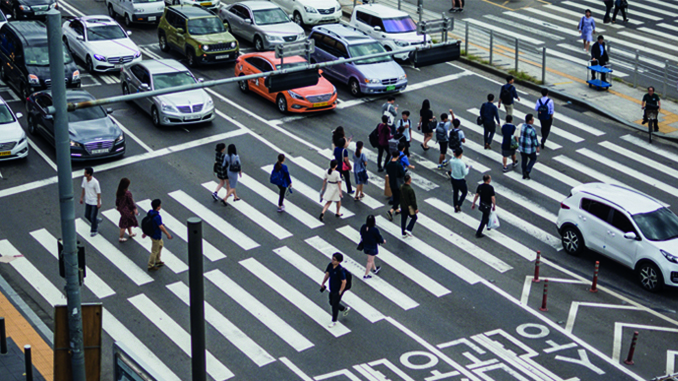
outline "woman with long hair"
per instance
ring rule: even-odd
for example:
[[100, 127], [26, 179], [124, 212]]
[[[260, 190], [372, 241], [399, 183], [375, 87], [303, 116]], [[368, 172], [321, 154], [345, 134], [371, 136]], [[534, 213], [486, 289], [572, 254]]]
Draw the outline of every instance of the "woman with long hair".
[[337, 169], [337, 160], [331, 160], [329, 169], [325, 172], [322, 189], [321, 191], [322, 197], [326, 202], [320, 215], [319, 218], [323, 222], [324, 214], [330, 206], [332, 202], [336, 202], [337, 208], [335, 216], [338, 218], [344, 214], [340, 213], [341, 205], [341, 198], [343, 198], [340, 173]]
[[427, 99], [425, 99], [422, 104], [420, 111], [420, 118], [418, 128], [424, 135], [424, 140], [421, 146], [426, 152], [430, 148], [427, 143], [431, 140], [433, 136], [433, 132], [435, 128], [435, 117], [433, 112], [431, 109], [430, 101]]
[[342, 147], [347, 149], [352, 139], [351, 137], [347, 138], [346, 139], [345, 131], [343, 127], [344, 126], [338, 126], [332, 133], [332, 140], [333, 148], [339, 147], [340, 145], [340, 139], [344, 138], [345, 140], [344, 144]]
[[292, 181], [287, 167], [284, 163], [285, 159], [285, 155], [281, 153], [278, 156], [278, 160], [274, 166], [273, 170], [270, 177], [270, 181], [279, 188], [278, 213], [284, 212], [284, 199], [287, 189], [292, 187]]
[[225, 167], [227, 168], [229, 188], [225, 197], [221, 200], [223, 205], [228, 207], [227, 200], [232, 194], [235, 202], [241, 199], [237, 196], [236, 189], [238, 181], [238, 177], [242, 177], [241, 162], [236, 150], [236, 146], [234, 144], [230, 144], [227, 149], [227, 153], [224, 160]]
[[129, 190], [130, 180], [127, 178], [121, 178], [116, 194], [116, 207], [121, 216], [119, 222], [120, 233], [119, 236], [119, 242], [124, 242], [128, 240], [124, 236], [125, 230], [128, 230], [128, 234], [131, 239], [137, 235], [132, 230], [133, 227], [139, 227], [136, 217], [138, 212], [131, 193]]
[[378, 245], [382, 245], [386, 243], [385, 239], [381, 235], [379, 230], [376, 226], [376, 223], [374, 215], [368, 215], [365, 223], [360, 230], [361, 241], [363, 245], [363, 250], [367, 257], [366, 271], [362, 279], [367, 279], [372, 278], [370, 271], [377, 275], [381, 269], [381, 266], [376, 266], [375, 262], [375, 258], [378, 253]]
[[363, 191], [363, 186], [367, 183], [368, 177], [366, 168], [367, 162], [366, 155], [362, 151], [364, 144], [361, 140], [356, 143], [356, 149], [354, 153], [354, 174], [356, 186], [356, 191], [354, 200], [359, 201], [366, 196]]
[[229, 189], [227, 168], [224, 166], [224, 162], [226, 146], [224, 143], [218, 143], [215, 149], [216, 153], [215, 157], [214, 172], [217, 177], [220, 181], [218, 185], [212, 195], [215, 201], [219, 201], [218, 193], [221, 188], [225, 186], [227, 193]]

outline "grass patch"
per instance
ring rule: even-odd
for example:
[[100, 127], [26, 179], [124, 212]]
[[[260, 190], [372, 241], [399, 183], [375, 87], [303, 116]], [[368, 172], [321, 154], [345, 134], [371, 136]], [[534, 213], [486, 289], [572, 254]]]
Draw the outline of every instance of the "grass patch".
[[537, 79], [536, 77], [532, 76], [525, 72], [521, 71], [509, 70], [508, 73], [513, 76], [518, 80], [531, 82], [540, 85], [542, 85], [542, 81]]
[[624, 80], [618, 77], [613, 77], [613, 79], [612, 80], [616, 82], [623, 83], [627, 83]]

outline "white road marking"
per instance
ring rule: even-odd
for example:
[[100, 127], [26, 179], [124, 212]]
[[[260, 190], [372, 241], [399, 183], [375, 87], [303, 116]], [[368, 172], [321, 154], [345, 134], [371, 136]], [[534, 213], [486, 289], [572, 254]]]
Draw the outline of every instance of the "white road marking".
[[[573, 328], [578, 312], [580, 306], [596, 308], [613, 309], [632, 310], [641, 311], [642, 309], [636, 306], [613, 304], [605, 304], [601, 303], [585, 302], [573, 301], [570, 306], [567, 322], [565, 328], [567, 332], [572, 332]], [[549, 282], [553, 281], [549, 277]]]
[[669, 332], [674, 334], [678, 333], [678, 329], [659, 326], [644, 325], [638, 324], [629, 323], [615, 322], [614, 332], [613, 337], [614, 337], [612, 353], [612, 360], [618, 363], [620, 361], [622, 348], [622, 339], [623, 330], [626, 328], [630, 329], [634, 331], [639, 330], [649, 330], [655, 332]]
[[541, 46], [545, 44], [544, 41], [539, 40], [523, 35], [513, 32], [512, 31], [494, 26], [494, 25], [470, 18], [461, 20], [464, 22], [468, 22], [471, 24], [479, 26], [482, 28], [494, 31], [508, 37], [515, 38], [533, 45], [536, 46]]
[[[559, 21], [567, 25], [577, 25], [583, 14], [582, 12], [576, 12], [569, 9], [550, 4], [544, 6], [544, 7], [572, 17], [572, 19], [568, 19], [553, 15], [550, 13], [542, 11], [538, 9], [532, 8], [527, 8], [524, 10], [537, 14], [539, 14], [555, 21]], [[606, 27], [617, 29], [623, 28], [623, 25], [611, 24], [607, 24]]]
[[648, 151], [654, 155], [662, 156], [674, 162], [678, 163], [678, 155], [670, 151], [663, 149], [657, 147], [657, 146], [650, 143], [642, 139], [635, 137], [631, 135], [626, 135], [621, 137], [621, 139], [632, 144], [636, 146], [644, 149]]
[[664, 23], [659, 23], [661, 24], [657, 24], [657, 26], [665, 28], [671, 30], [675, 32], [678, 32], [678, 26], [675, 26], [670, 24]]
[[27, 139], [29, 144], [32, 150], [39, 154], [48, 165], [53, 168], [54, 171], [57, 171], [57, 167], [56, 163], [51, 160], [33, 141], [32, 139], [28, 138]]
[[617, 154], [633, 160], [643, 165], [648, 166], [653, 169], [675, 178], [678, 179], [678, 171], [666, 165], [654, 160], [650, 158], [646, 155], [641, 155], [616, 144], [612, 143], [608, 141], [603, 141], [598, 144], [608, 149]]
[[[538, 192], [547, 197], [559, 203], [566, 199], [568, 197], [538, 182], [534, 181], [531, 181], [526, 185], [530, 190]], [[527, 183], [522, 180], [521, 174], [517, 172], [513, 171], [508, 172], [504, 173], [505, 177], [510, 178], [515, 181], [518, 182]]]
[[303, 381], [314, 381], [314, 379], [313, 379], [307, 375], [298, 367], [285, 357], [281, 357], [280, 359], [279, 357], [280, 362], [282, 363], [286, 366], [294, 373]]
[[108, 116], [115, 121], [123, 131], [125, 134], [127, 136], [134, 140], [138, 144], [144, 149], [148, 152], [152, 152], [153, 150], [151, 147], [146, 144], [134, 134], [113, 116], [109, 114]]
[[675, 42], [678, 42], [678, 37], [676, 37], [675, 32], [673, 33], [667, 33], [660, 31], [653, 29], [655, 28], [640, 27], [642, 28], [638, 28], [638, 30], [648, 33], [656, 35], [664, 39], [671, 40]]
[[[643, 1], [664, 7], [665, 7], [678, 10], [678, 5], [670, 3], [664, 0], [645, 0]], [[663, 12], [660, 8], [648, 7], [646, 8], [649, 10], [655, 9], [654, 10]]]
[[[605, 134], [605, 133], [595, 128], [569, 117], [568, 117], [561, 113], [555, 113], [555, 120], [564, 122], [564, 123], [587, 132], [595, 136], [601, 136]], [[530, 110], [534, 110], [535, 104], [536, 102], [531, 101], [524, 98], [517, 102], [524, 105], [530, 109]]]
[[[385, 179], [378, 176], [372, 171], [368, 170], [367, 172], [369, 177], [368, 182], [378, 188], [383, 189], [385, 184]], [[334, 155], [332, 149], [324, 149], [317, 152], [330, 161], [334, 159]], [[323, 171], [327, 171], [324, 168]], [[342, 184], [342, 190], [344, 185]], [[322, 173], [324, 172], [319, 172]]]
[[[561, 128], [556, 126], [557, 125], [552, 125], [550, 133], [570, 141], [574, 143], [579, 143], [584, 141], [584, 139]], [[525, 119], [526, 114], [520, 111], [514, 107], [514, 118]], [[480, 110], [476, 108], [471, 108], [466, 111], [474, 115], [479, 115]], [[520, 131], [521, 124], [515, 123], [518, 131]], [[503, 107], [499, 114], [505, 115], [505, 111]], [[538, 128], [537, 120], [535, 120], [533, 127]], [[557, 149], [561, 148], [556, 145], [553, 149]], [[496, 126], [500, 131], [501, 125]], [[551, 146], [551, 142], [549, 142], [549, 146]]]
[[[543, 28], [551, 29], [569, 36], [572, 37], [579, 37], [581, 34], [574, 28], [567, 28], [548, 22], [549, 21], [559, 21], [565, 24], [571, 24], [576, 21], [555, 16], [551, 13], [544, 12], [535, 8], [525, 8], [523, 10], [535, 13], [545, 17], [546, 20], [532, 17], [513, 11], [509, 11], [503, 12], [504, 15], [516, 18], [523, 22], [533, 25], [537, 25]], [[604, 33], [605, 29], [597, 28], [596, 31], [600, 33]]]
[[[520, 205], [535, 214], [555, 224], [558, 217], [553, 213], [549, 211], [539, 204], [521, 194], [516, 192], [501, 185], [494, 181], [492, 183], [498, 194], [502, 195], [508, 200], [510, 200]], [[530, 181], [529, 186], [532, 187], [534, 182]]]
[[[485, 173], [491, 169], [478, 162], [474, 160], [464, 156], [464, 161], [468, 164], [475, 170], [481, 173]], [[413, 141], [419, 142], [423, 144], [424, 135], [414, 131], [411, 132], [412, 140]], [[439, 144], [438, 146], [435, 142], [433, 138], [428, 144], [429, 148], [435, 151], [440, 151]], [[469, 141], [467, 138], [467, 143], [462, 143], [462, 149]], [[411, 150], [415, 149], [415, 145], [409, 148]], [[437, 171], [437, 166], [438, 164], [434, 162], [435, 168]], [[464, 128], [464, 124], [461, 127], [462, 131]]]
[[[561, 4], [570, 6], [581, 10], [580, 19], [582, 15], [583, 17], [583, 13], [585, 10], [591, 8], [587, 5], [583, 4], [581, 4], [571, 1], [563, 1]], [[643, 23], [644, 22], [640, 21], [630, 18], [628, 22], [629, 24], [636, 25], [642, 25]], [[586, 1], [591, 1], [589, 0], [583, 0]], [[638, 16], [642, 17], [643, 16], [637, 15]], [[602, 1], [601, 4], [602, 6]]]
[[[488, 14], [489, 15], [484, 15], [484, 19], [488, 19], [494, 24], [498, 23], [503, 24], [509, 27], [513, 30], [518, 30], [537, 35], [541, 37], [546, 38], [557, 41], [565, 40], [565, 37], [564, 37], [546, 32], [542, 27], [542, 29], [538, 29], [531, 26], [532, 25], [536, 25], [525, 20], [520, 23], [507, 20], [506, 18]], [[507, 13], [512, 13], [510, 12], [504, 12]]]

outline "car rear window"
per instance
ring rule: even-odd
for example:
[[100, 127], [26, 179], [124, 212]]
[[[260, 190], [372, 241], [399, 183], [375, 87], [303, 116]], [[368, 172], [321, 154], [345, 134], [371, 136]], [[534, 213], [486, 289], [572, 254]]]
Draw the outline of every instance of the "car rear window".
[[632, 216], [634, 220], [646, 238], [652, 241], [665, 241], [678, 238], [678, 217], [669, 208], [662, 208], [648, 213], [636, 214]]

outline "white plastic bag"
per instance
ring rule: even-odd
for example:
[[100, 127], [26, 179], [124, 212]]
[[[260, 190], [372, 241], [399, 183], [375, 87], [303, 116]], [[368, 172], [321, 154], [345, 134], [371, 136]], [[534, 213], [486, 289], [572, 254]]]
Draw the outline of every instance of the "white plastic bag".
[[487, 225], [488, 229], [496, 229], [500, 227], [500, 224], [496, 211], [492, 210], [489, 215], [489, 220]]

